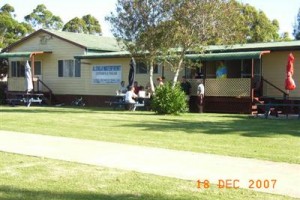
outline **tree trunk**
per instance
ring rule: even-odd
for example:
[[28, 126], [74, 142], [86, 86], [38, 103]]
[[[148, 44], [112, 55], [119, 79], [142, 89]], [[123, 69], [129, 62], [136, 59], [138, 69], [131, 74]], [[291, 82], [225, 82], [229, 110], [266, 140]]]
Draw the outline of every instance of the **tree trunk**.
[[152, 93], [156, 92], [155, 91], [155, 89], [153, 81], [153, 64], [154, 62], [152, 58], [150, 61], [149, 77], [150, 84]]
[[176, 68], [175, 74], [174, 75], [172, 88], [173, 86], [174, 88], [178, 80], [178, 78], [181, 68], [183, 60], [184, 59], [180, 59]]

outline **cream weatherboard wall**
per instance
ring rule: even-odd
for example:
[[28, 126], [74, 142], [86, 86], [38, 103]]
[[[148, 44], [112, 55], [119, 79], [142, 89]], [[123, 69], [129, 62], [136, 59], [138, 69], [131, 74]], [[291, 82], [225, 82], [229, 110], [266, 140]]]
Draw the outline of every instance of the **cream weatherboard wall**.
[[[10, 52], [33, 51], [50, 51], [53, 53], [48, 53], [40, 54], [35, 56], [35, 61], [41, 61], [42, 67], [42, 81], [52, 90], [54, 94], [63, 95], [67, 94], [74, 95], [114, 95], [116, 90], [119, 88], [119, 84], [92, 84], [92, 67], [96, 65], [120, 65], [122, 68], [122, 78], [128, 85], [128, 78], [130, 58], [113, 58], [85, 59], [81, 60], [81, 77], [58, 77], [58, 60], [63, 60], [74, 59], [74, 56], [85, 54], [85, 49], [69, 42], [48, 34], [46, 33], [40, 33], [32, 37], [27, 39], [13, 48]], [[24, 81], [25, 83], [24, 77], [11, 77], [8, 84], [9, 88], [9, 91], [25, 91]], [[140, 85], [145, 86], [149, 81], [149, 73], [145, 74], [136, 74], [136, 81], [138, 81]], [[24, 62], [30, 58], [14, 58], [9, 60], [11, 61], [16, 60]], [[167, 69], [164, 70], [168, 78], [172, 79], [172, 73]], [[154, 79], [161, 75], [162, 71], [160, 67], [158, 74], [154, 74]], [[41, 42], [41, 39], [46, 39], [46, 41]], [[11, 75], [11, 67], [9, 72]]]
[[[70, 84], [76, 86], [80, 85], [80, 78], [72, 78], [58, 77], [58, 60], [63, 59], [74, 59], [74, 55], [79, 55], [84, 54], [85, 50], [82, 48], [58, 38], [44, 33], [40, 33], [32, 37], [29, 38], [13, 48], [10, 52], [29, 51], [50, 51], [53, 53], [47, 53], [34, 56], [36, 61], [41, 61], [42, 67], [42, 80], [52, 89], [54, 93], [58, 91], [63, 93], [63, 87]], [[22, 91], [24, 87], [22, 88], [15, 86], [18, 85], [24, 85], [24, 78], [13, 78], [8, 81], [9, 91]], [[27, 60], [24, 58], [14, 58], [14, 60]], [[41, 38], [47, 38], [47, 41], [41, 42]], [[11, 67], [10, 69], [10, 75], [11, 73]], [[17, 85], [15, 82], [19, 82]]]
[[[84, 81], [87, 86], [87, 90], [85, 94], [90, 95], [88, 94], [97, 95], [107, 95], [111, 96], [116, 94], [116, 90], [119, 88], [119, 84], [104, 85], [96, 84], [92, 84], [92, 68], [93, 66], [102, 65], [120, 65], [122, 68], [122, 80], [124, 80], [126, 85], [128, 85], [128, 80], [129, 68], [130, 58], [102, 58], [100, 59], [93, 59], [87, 60], [85, 59], [80, 62], [84, 63], [81, 68], [82, 70], [82, 77], [86, 77], [86, 81]], [[135, 76], [135, 79], [138, 83], [140, 86], [144, 86], [145, 87], [149, 82], [149, 72], [145, 74], [141, 74], [137, 73]], [[171, 69], [167, 68], [164, 68], [164, 75], [166, 78], [166, 80], [173, 80], [174, 73], [169, 70]], [[162, 76], [162, 67], [159, 67], [158, 72], [158, 73], [153, 74], [153, 80], [156, 85], [156, 78], [160, 76]]]
[[[292, 91], [290, 91], [290, 97], [295, 97], [299, 98], [300, 96], [300, 51], [281, 51], [279, 52], [272, 52], [269, 54], [264, 55], [262, 61], [262, 71], [263, 77], [281, 89], [285, 91], [286, 68], [289, 53], [291, 53], [292, 52], [295, 58], [294, 67], [294, 72], [293, 79], [295, 80], [296, 86], [296, 90]], [[263, 88], [264, 92], [264, 96], [281, 97], [282, 97], [282, 94], [272, 87], [264, 83], [264, 87]]]

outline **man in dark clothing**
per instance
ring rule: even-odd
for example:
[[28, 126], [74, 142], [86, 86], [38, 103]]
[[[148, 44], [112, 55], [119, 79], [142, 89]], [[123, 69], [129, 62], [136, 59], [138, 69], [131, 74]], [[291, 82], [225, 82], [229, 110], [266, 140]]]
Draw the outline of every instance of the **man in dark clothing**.
[[187, 81], [185, 76], [182, 76], [181, 84], [180, 84], [182, 89], [185, 93], [187, 96], [187, 100], [189, 100], [189, 97], [191, 93], [191, 84]]

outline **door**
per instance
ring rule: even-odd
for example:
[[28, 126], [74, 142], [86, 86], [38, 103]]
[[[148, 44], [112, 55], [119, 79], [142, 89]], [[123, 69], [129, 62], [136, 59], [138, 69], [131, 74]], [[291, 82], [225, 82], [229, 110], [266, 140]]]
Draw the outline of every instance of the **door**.
[[34, 64], [34, 69], [33, 76], [35, 84], [35, 91], [42, 91], [43, 89], [43, 85], [39, 82], [36, 80], [38, 79], [42, 81], [42, 66], [41, 61], [35, 61]]

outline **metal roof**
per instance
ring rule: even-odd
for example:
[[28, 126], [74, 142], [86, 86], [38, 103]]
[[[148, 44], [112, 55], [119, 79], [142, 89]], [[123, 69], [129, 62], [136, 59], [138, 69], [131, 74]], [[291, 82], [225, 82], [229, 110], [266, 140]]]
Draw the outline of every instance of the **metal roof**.
[[121, 51], [122, 49], [122, 44], [112, 37], [107, 37], [96, 35], [87, 34], [70, 32], [60, 31], [50, 30], [46, 29], [45, 31], [53, 34], [54, 35], [64, 39], [80, 45], [85, 47], [88, 50], [109, 51]]
[[[47, 33], [54, 37], [56, 37], [71, 43], [85, 49], [88, 54], [75, 56], [76, 58], [85, 59], [120, 57], [125, 57], [129, 56], [129, 52], [124, 51], [124, 45], [122, 44], [116, 39], [112, 37], [106, 37], [97, 35], [93, 35], [78, 33], [59, 31], [45, 29], [41, 29], [3, 49], [2, 48], [2, 52], [8, 52], [12, 51], [14, 47], [21, 44], [25, 41], [41, 33]], [[275, 42], [261, 43], [240, 44], [232, 45], [221, 45], [207, 46], [204, 48], [206, 57], [214, 57], [213, 53], [236, 53], [228, 55], [235, 57], [245, 56], [245, 54], [238, 54], [244, 52], [264, 51], [266, 50], [271, 51], [296, 50], [300, 50], [300, 40], [296, 40], [294, 41]], [[189, 54], [187, 57], [191, 57], [193, 60], [193, 56]], [[193, 50], [188, 52], [193, 53]], [[247, 55], [251, 57], [249, 53]], [[107, 52], [114, 52], [110, 53]]]
[[217, 53], [199, 54], [189, 54], [184, 57], [187, 59], [188, 59], [196, 61], [207, 61], [226, 60], [233, 60], [252, 59], [260, 59], [263, 54], [270, 53], [270, 51], [250, 51], [246, 52], [239, 52], [221, 53]]
[[116, 39], [112, 37], [107, 37], [96, 35], [87, 34], [70, 32], [51, 30], [45, 29], [39, 29], [39, 30], [27, 36], [16, 42], [1, 50], [3, 52], [7, 52], [11, 51], [14, 47], [21, 44], [25, 41], [41, 33], [46, 33], [54, 37], [56, 37], [80, 47], [86, 49], [88, 53], [89, 51], [94, 52], [105, 52], [122, 51], [123, 48], [124, 50], [124, 45]]
[[270, 50], [274, 51], [279, 50], [300, 50], [300, 40], [295, 40], [293, 41], [274, 42], [256, 43], [237, 44], [233, 45], [214, 45], [208, 46], [204, 49], [208, 52], [229, 52], [240, 51], [238, 52], [245, 51], [255, 51]]

